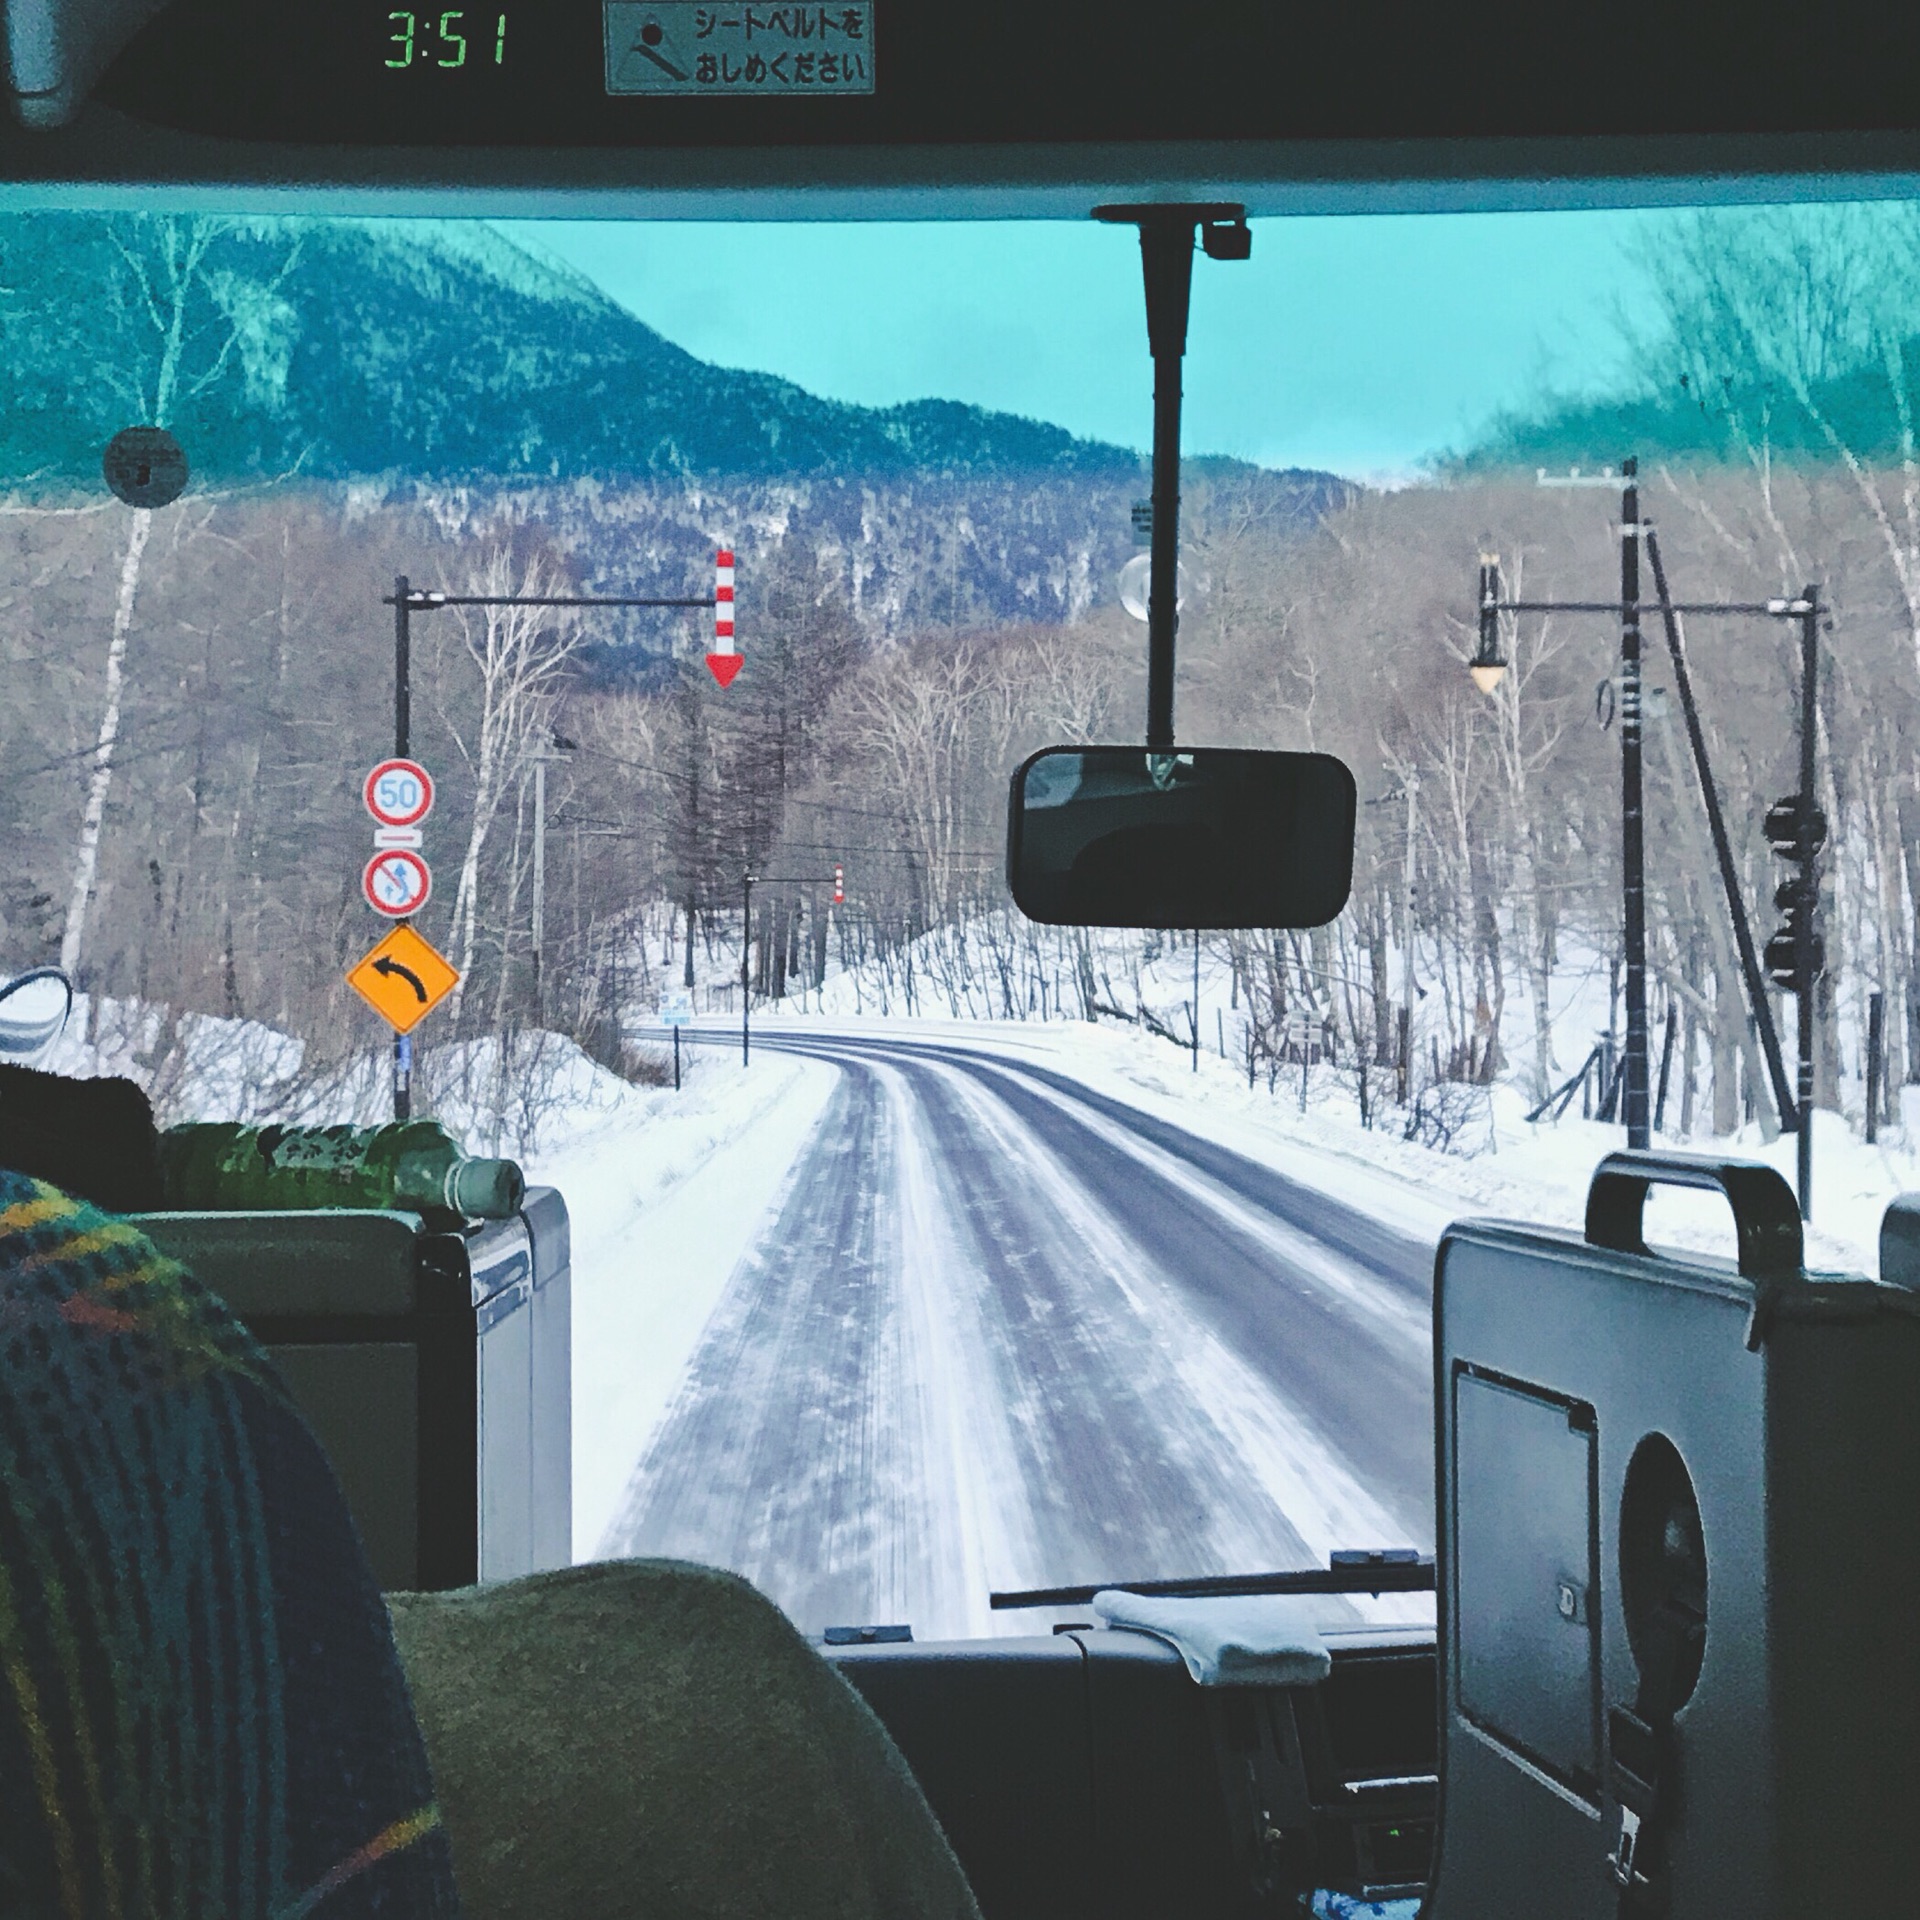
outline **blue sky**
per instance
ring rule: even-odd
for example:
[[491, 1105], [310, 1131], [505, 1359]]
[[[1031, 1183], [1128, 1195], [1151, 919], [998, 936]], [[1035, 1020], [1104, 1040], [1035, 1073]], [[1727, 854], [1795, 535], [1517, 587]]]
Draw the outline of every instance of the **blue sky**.
[[[1657, 213], [1580, 212], [1311, 218], [1258, 221], [1250, 263], [1196, 262], [1187, 370], [1186, 449], [1380, 479], [1409, 473], [1424, 456], [1461, 443], [1497, 408], [1525, 402], [1543, 388], [1599, 385], [1617, 367], [1617, 314], [1640, 315], [1647, 294], [1622, 245]], [[823, 396], [867, 404], [946, 397], [1053, 421], [1079, 434], [1142, 447], [1150, 436], [1150, 387], [1138, 247], [1130, 232], [1091, 223], [779, 224], [497, 222], [572, 262], [636, 315], [703, 359], [780, 374]]]

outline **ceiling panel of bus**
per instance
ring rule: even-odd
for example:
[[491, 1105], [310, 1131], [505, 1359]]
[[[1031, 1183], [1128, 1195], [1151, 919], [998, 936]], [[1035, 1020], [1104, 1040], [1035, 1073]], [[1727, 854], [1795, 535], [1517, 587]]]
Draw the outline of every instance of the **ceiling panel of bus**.
[[175, 0], [154, 15], [152, 0], [4, 0], [16, 121], [0, 133], [0, 204], [107, 205], [145, 199], [251, 208], [759, 218], [1078, 217], [1103, 197], [1233, 199], [1255, 214], [1659, 203], [1920, 192], [1920, 11], [1851, 0], [1791, 12], [1727, 0], [1679, 0], [1642, 16], [1503, 0], [1443, 8], [1424, 0], [859, 0], [511, 0], [419, 13], [372, 0]]

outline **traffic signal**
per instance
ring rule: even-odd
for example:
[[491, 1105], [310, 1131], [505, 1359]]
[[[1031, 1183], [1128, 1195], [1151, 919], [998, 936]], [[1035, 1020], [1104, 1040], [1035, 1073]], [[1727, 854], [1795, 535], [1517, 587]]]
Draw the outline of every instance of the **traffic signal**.
[[[1775, 802], [1766, 815], [1763, 830], [1770, 846], [1777, 855], [1789, 859], [1797, 859], [1801, 802], [1797, 795]], [[1824, 848], [1828, 827], [1826, 816], [1817, 805], [1810, 808], [1811, 821], [1810, 852], [1816, 856]]]
[[838, 905], [845, 904], [843, 867], [837, 863], [834, 868], [833, 883], [833, 904]]
[[[1791, 990], [1799, 985], [1799, 943], [1802, 926], [1810, 926], [1817, 906], [1817, 884], [1811, 864], [1826, 842], [1827, 822], [1822, 809], [1808, 804], [1805, 869], [1790, 876], [1775, 889], [1775, 905], [1785, 916], [1785, 924], [1767, 940], [1764, 951], [1765, 971], [1776, 986]], [[1799, 867], [1802, 860], [1802, 801], [1796, 796], [1776, 802], [1765, 816], [1763, 832], [1775, 854]], [[1812, 975], [1817, 978], [1824, 970], [1824, 942], [1816, 931], [1811, 936]]]

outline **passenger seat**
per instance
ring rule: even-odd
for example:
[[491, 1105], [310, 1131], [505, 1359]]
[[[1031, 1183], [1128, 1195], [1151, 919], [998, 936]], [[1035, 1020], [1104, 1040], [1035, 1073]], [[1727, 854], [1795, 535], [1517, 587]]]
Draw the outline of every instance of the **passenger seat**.
[[756, 1589], [729, 1573], [679, 1562], [638, 1560], [595, 1563], [456, 1592], [388, 1595], [398, 1642], [442, 1798], [467, 1920], [551, 1920], [560, 1914], [634, 1920], [980, 1920], [962, 1871], [900, 1752], [865, 1702]]
[[42, 1181], [0, 1170], [0, 1727], [0, 1913], [192, 1915], [234, 1920], [454, 1920], [459, 1911], [445, 1836], [385, 1611], [332, 1468], [270, 1364], [230, 1311], [128, 1224]]

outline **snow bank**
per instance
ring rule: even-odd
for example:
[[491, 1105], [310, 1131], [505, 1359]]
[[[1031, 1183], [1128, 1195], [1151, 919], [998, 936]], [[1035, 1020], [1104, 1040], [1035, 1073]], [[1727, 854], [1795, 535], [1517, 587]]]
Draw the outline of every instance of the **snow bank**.
[[778, 1209], [800, 1148], [818, 1123], [838, 1070], [791, 1056], [763, 1055], [750, 1066], [695, 1075], [680, 1096], [669, 1090], [645, 1096], [617, 1116], [523, 1162], [529, 1179], [563, 1189], [573, 1224], [574, 1551], [576, 1559], [592, 1558], [727, 1281]]

